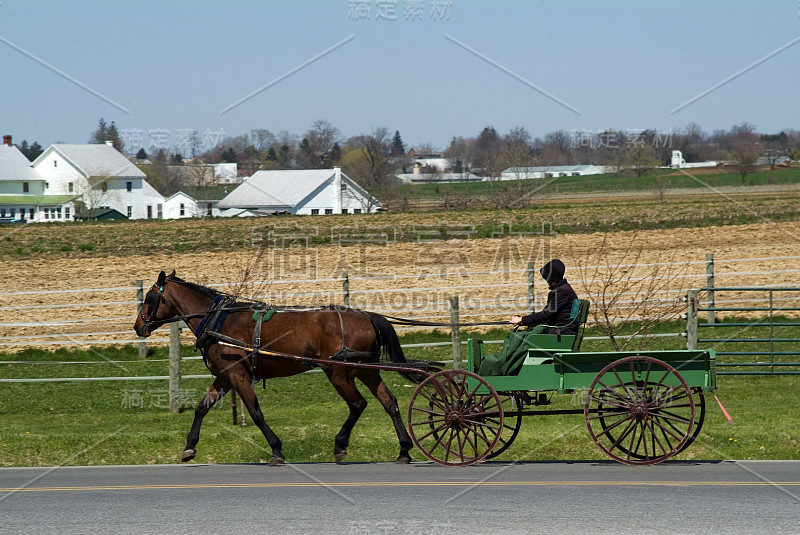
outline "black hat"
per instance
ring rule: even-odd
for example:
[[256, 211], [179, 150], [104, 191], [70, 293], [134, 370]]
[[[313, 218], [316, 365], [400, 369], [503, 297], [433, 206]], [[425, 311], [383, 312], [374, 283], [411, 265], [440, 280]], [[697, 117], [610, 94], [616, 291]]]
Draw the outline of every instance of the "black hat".
[[559, 280], [563, 279], [565, 271], [565, 265], [560, 259], [553, 259], [542, 267], [540, 271], [541, 276], [549, 283], [555, 280]]

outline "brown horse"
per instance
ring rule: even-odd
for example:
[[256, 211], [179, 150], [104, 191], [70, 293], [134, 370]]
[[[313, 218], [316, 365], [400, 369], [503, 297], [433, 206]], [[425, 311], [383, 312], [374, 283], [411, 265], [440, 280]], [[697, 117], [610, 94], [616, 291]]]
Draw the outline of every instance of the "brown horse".
[[[207, 365], [215, 379], [197, 408], [182, 458], [184, 462], [194, 458], [202, 421], [212, 406], [232, 389], [242, 398], [253, 421], [262, 432], [272, 450], [271, 466], [283, 463], [282, 443], [265, 421], [254, 390], [255, 381], [276, 377], [291, 376], [311, 369], [311, 362], [260, 354], [254, 357], [248, 348], [235, 347], [220, 341], [220, 337], [204, 334], [207, 329], [250, 346], [256, 326], [257, 303], [226, 301], [221, 311], [213, 310], [226, 294], [177, 278], [174, 271], [168, 277], [163, 270], [145, 297], [145, 302], [133, 328], [139, 336], [146, 337], [163, 324], [183, 319], [196, 336]], [[377, 362], [382, 352], [386, 352], [393, 362], [406, 362], [394, 328], [387, 319], [379, 314], [342, 307], [326, 307], [315, 309], [278, 308], [266, 322], [261, 317], [260, 346], [266, 351], [317, 359], [341, 358], [345, 354], [348, 361]], [[392, 419], [401, 446], [397, 463], [410, 463], [411, 439], [402, 421], [396, 398], [383, 382], [378, 369], [350, 367], [339, 365], [321, 365], [328, 379], [349, 407], [349, 415], [334, 440], [334, 457], [337, 463], [346, 457], [351, 431], [368, 403], [356, 389], [355, 378], [359, 378], [379, 401]]]

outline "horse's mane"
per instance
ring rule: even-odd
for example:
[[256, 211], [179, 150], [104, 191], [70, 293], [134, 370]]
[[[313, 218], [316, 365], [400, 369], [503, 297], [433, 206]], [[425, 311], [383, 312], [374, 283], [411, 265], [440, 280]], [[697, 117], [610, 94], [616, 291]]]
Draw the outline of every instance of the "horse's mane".
[[213, 298], [222, 293], [214, 289], [195, 283], [184, 280], [179, 277], [175, 276], [168, 277], [168, 281], [176, 282], [202, 294], [207, 297]]

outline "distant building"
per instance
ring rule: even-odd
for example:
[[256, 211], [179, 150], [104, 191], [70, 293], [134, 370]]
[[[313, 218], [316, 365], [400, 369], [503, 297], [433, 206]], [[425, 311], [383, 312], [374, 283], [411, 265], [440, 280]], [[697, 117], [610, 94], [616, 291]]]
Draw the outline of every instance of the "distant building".
[[206, 217], [218, 217], [223, 215], [218, 206], [219, 202], [232, 190], [232, 186], [215, 186], [211, 187], [187, 187], [165, 199], [164, 206], [164, 219], [172, 219]]
[[672, 153], [670, 167], [674, 169], [691, 168], [711, 167], [715, 167], [721, 164], [721, 161], [713, 161], [693, 162], [687, 163], [680, 150], [673, 150]]
[[465, 182], [475, 182], [483, 180], [480, 176], [470, 173], [409, 173], [396, 175], [402, 184], [427, 183], [442, 183]]
[[[286, 213], [304, 215], [316, 215], [376, 212], [380, 207], [380, 203], [372, 196], [343, 173], [338, 166], [331, 169], [287, 170], [257, 171], [218, 203], [218, 208], [223, 211], [221, 215], [237, 215], [249, 214], [262, 215]], [[228, 212], [229, 208], [237, 211]]]
[[54, 144], [49, 147], [30, 165], [45, 180], [47, 193], [53, 195], [68, 195], [80, 197], [81, 211], [102, 208], [114, 209], [129, 219], [162, 219], [164, 197], [145, 181], [146, 175], [109, 144]]
[[58, 194], [48, 190], [47, 180], [31, 167], [31, 163], [13, 144], [11, 135], [5, 135], [0, 150], [0, 220], [34, 222], [69, 221], [73, 219], [76, 209], [76, 202], [79, 196], [75, 193]]
[[591, 165], [570, 165], [566, 166], [547, 166], [515, 167], [509, 168], [501, 172], [501, 180], [511, 180], [532, 179], [551, 178], [600, 174], [606, 173], [605, 169], [599, 166]]

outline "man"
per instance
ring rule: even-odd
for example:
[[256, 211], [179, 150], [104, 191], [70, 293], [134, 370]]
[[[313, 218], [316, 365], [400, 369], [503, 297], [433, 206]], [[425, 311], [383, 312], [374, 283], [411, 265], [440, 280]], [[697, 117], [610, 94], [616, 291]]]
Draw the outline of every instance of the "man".
[[[570, 321], [570, 315], [574, 300], [578, 298], [576, 293], [564, 278], [565, 266], [561, 260], [553, 259], [540, 269], [540, 274], [548, 283], [550, 289], [545, 307], [540, 311], [525, 316], [511, 315], [510, 324], [525, 326], [534, 326], [535, 332], [545, 332], [547, 325], [551, 328], [547, 331], [551, 334], [556, 334], [558, 330], [552, 327], [567, 325]], [[577, 334], [577, 324], [572, 324], [561, 329], [561, 334], [572, 335]]]

